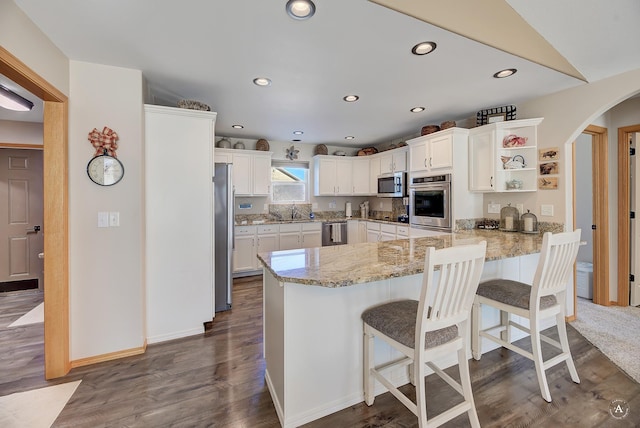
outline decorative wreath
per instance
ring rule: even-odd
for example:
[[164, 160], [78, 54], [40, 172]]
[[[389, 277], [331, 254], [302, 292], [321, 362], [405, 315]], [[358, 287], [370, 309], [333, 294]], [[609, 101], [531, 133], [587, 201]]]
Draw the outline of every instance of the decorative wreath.
[[117, 133], [111, 129], [105, 126], [102, 132], [98, 131], [95, 127], [88, 135], [88, 139], [96, 150], [94, 157], [106, 154], [113, 157], [117, 157], [116, 152], [118, 147], [117, 142], [119, 138]]

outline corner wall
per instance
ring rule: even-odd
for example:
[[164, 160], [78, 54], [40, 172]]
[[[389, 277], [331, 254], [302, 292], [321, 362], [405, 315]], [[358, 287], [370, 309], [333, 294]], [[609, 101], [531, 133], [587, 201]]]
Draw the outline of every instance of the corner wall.
[[[142, 75], [140, 71], [75, 61], [71, 61], [70, 71], [69, 136], [69, 165], [70, 297], [71, 361], [144, 347], [144, 330], [143, 235], [144, 226], [143, 207], [144, 198], [143, 175], [143, 123]], [[119, 134], [117, 156], [124, 166], [125, 173], [121, 182], [109, 187], [98, 186], [88, 179], [86, 168], [95, 151], [86, 137], [96, 127], [100, 132], [106, 125]], [[97, 228], [97, 216], [99, 211], [120, 212], [120, 227]]]

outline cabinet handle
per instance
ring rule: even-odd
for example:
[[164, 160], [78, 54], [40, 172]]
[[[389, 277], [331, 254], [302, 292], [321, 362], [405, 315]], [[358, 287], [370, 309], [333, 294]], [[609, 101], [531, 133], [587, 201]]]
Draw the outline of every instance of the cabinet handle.
[[424, 162], [424, 167], [427, 167], [427, 160], [425, 157]]
[[490, 179], [490, 187], [493, 188], [493, 176], [491, 176]]
[[429, 160], [429, 167], [432, 167], [432, 157], [430, 157]]

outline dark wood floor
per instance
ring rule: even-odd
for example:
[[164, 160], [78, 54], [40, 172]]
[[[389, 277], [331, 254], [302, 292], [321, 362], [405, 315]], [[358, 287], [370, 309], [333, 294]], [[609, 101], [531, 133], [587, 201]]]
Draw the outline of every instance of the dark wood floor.
[[[0, 396], [59, 383], [82, 379], [82, 383], [56, 421], [54, 427], [280, 427], [279, 423], [264, 380], [264, 362], [261, 357], [262, 345], [262, 309], [261, 276], [236, 280], [234, 287], [234, 308], [230, 311], [217, 314], [212, 331], [206, 334], [149, 346], [146, 354], [72, 370], [65, 378], [49, 382], [43, 379], [43, 339], [42, 324], [7, 329], [9, 324], [42, 300], [39, 292], [19, 292], [0, 295]], [[553, 402], [548, 404], [541, 398], [532, 362], [504, 348], [485, 354], [480, 361], [470, 361], [473, 389], [480, 421], [483, 427], [640, 427], [640, 386], [612, 363], [569, 325], [569, 335], [576, 365], [582, 382], [578, 385], [572, 383], [564, 365], [549, 369], [548, 376]], [[311, 423], [306, 427], [417, 427], [417, 419], [388, 393], [377, 397], [372, 408], [361, 403]], [[426, 382], [430, 392], [427, 408], [436, 413], [457, 399], [456, 394], [435, 377], [429, 377]], [[624, 400], [630, 405], [630, 414], [623, 420], [613, 419], [608, 412], [610, 402], [617, 399]], [[445, 426], [450, 427], [469, 427], [467, 417], [463, 415]]]

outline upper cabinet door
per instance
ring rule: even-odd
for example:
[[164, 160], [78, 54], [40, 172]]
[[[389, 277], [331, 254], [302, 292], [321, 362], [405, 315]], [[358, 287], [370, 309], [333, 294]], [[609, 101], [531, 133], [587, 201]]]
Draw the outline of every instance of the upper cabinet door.
[[233, 173], [234, 187], [237, 195], [251, 195], [252, 193], [253, 174], [252, 163], [252, 159], [250, 154], [240, 153], [233, 153]]
[[446, 135], [439, 136], [429, 140], [429, 144], [430, 160], [429, 165], [430, 169], [438, 169], [453, 168], [453, 148], [452, 137], [451, 133]]
[[269, 195], [271, 188], [271, 156], [253, 154], [253, 195]]

